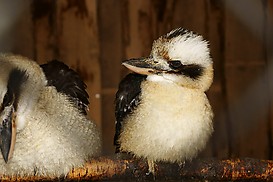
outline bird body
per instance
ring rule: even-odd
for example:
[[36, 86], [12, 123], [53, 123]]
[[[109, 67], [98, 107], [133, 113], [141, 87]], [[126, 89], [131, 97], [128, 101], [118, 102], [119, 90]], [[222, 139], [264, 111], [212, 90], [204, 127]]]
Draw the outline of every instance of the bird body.
[[[69, 95], [58, 91], [54, 85], [48, 85], [48, 80], [42, 68], [36, 63], [24, 57], [7, 54], [0, 54], [0, 101], [2, 101], [0, 116], [0, 122], [5, 120], [5, 111], [8, 106], [4, 104], [9, 90], [12, 90], [12, 97], [15, 98], [11, 101], [14, 109], [13, 116], [14, 127], [16, 131], [16, 142], [10, 146], [14, 145], [14, 149], [8, 157], [8, 161], [3, 160], [3, 158], [0, 154], [0, 175], [16, 175], [23, 176], [42, 175], [56, 177], [67, 174], [72, 168], [81, 166], [91, 157], [99, 154], [101, 145], [100, 133], [93, 122], [87, 119], [86, 115], [82, 114], [76, 104], [71, 100]], [[64, 69], [59, 71], [66, 72]]]
[[148, 160], [149, 172], [154, 173], [154, 162], [158, 161], [175, 162], [183, 163], [186, 160], [190, 160], [196, 156], [201, 150], [205, 148], [207, 142], [213, 131], [213, 113], [205, 92], [209, 89], [213, 79], [213, 65], [209, 51], [208, 44], [200, 35], [182, 28], [178, 28], [160, 37], [154, 41], [151, 53], [148, 57], [125, 60], [122, 64], [129, 69], [134, 72], [127, 75], [121, 82], [118, 90], [116, 94], [116, 131], [114, 141], [116, 148], [116, 152], [128, 152], [139, 158], [145, 158]]
[[212, 112], [206, 95], [198, 90], [194, 90], [176, 85], [170, 82], [149, 80], [149, 78], [141, 84], [141, 92], [139, 105], [131, 115], [125, 119], [124, 127], [125, 129], [120, 137], [119, 141], [121, 146], [120, 147], [122, 151], [133, 151], [135, 156], [147, 158], [154, 161], [159, 161], [180, 162], [195, 157], [198, 152], [205, 147], [207, 141], [212, 131], [212, 125], [211, 120], [212, 116]]

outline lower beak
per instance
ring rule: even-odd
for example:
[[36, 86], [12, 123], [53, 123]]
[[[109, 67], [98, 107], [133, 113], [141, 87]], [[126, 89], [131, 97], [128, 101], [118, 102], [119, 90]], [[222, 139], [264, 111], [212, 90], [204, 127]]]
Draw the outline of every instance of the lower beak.
[[164, 72], [169, 71], [169, 67], [160, 62], [154, 61], [154, 59], [150, 57], [146, 58], [131, 59], [127, 60], [122, 63], [123, 65], [132, 71], [136, 73], [145, 75], [161, 73]]
[[15, 144], [16, 136], [15, 116], [15, 114], [12, 110], [11, 113], [8, 118], [4, 119], [0, 125], [0, 146], [1, 152], [6, 163], [8, 162], [8, 161], [12, 156]]

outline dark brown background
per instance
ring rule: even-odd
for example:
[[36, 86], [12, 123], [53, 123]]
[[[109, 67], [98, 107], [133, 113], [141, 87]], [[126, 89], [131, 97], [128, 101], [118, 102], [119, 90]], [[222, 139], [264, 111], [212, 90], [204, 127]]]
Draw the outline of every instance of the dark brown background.
[[199, 156], [224, 158], [235, 157], [252, 157], [266, 159], [272, 159], [273, 106], [272, 102], [273, 90], [272, 48], [273, 44], [272, 0], [171, 0], [32, 0], [18, 1], [0, 0], [0, 51], [17, 53], [31, 58], [41, 63], [57, 58], [78, 71], [87, 84], [91, 102], [90, 113], [102, 131], [103, 137], [104, 154], [113, 154], [114, 116], [114, 96], [120, 80], [128, 71], [119, 64], [124, 59], [149, 55], [153, 40], [175, 28], [182, 27], [198, 32], [210, 41], [211, 53], [214, 61], [215, 77], [214, 82], [208, 93], [209, 98], [215, 113], [215, 132], [205, 151]]

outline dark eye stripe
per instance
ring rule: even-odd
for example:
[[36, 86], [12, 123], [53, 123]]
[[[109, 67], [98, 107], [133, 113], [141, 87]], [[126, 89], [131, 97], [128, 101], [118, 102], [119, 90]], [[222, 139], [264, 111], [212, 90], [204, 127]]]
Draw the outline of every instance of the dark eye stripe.
[[3, 103], [2, 103], [4, 108], [5, 107], [6, 107], [11, 105], [13, 101], [13, 92], [12, 94], [10, 90], [8, 90], [3, 99]]
[[169, 73], [180, 74], [182, 74], [193, 79], [197, 79], [203, 74], [204, 68], [201, 66], [196, 64], [184, 65], [179, 61], [168, 61], [170, 68], [174, 69], [171, 71], [169, 71]]
[[[17, 109], [18, 101], [20, 94], [23, 83], [27, 80], [28, 76], [27, 77], [26, 71], [14, 68], [10, 73], [8, 82], [7, 87], [8, 91], [7, 100], [6, 102], [9, 102], [9, 99], [12, 99], [15, 110]], [[4, 106], [3, 104], [2, 106]]]
[[184, 66], [182, 70], [181, 71], [183, 75], [184, 73], [184, 75], [189, 77], [193, 79], [197, 79], [203, 74], [203, 70], [204, 68], [199, 65], [191, 64], [193, 65], [188, 65]]

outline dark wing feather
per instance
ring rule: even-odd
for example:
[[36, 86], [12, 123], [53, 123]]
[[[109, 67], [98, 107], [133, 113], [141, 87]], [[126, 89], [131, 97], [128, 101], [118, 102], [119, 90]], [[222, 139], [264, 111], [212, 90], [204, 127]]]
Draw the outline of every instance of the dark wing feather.
[[116, 94], [115, 105], [116, 128], [116, 130], [114, 138], [114, 144], [116, 147], [116, 153], [119, 152], [120, 144], [118, 143], [118, 139], [121, 131], [124, 118], [139, 104], [140, 98], [141, 86], [141, 82], [146, 79], [147, 75], [141, 75], [133, 73], [132, 73], [130, 74], [129, 74], [121, 81], [119, 85], [119, 89]]
[[87, 92], [86, 91], [86, 87], [87, 87], [80, 77], [75, 71], [71, 69], [65, 64], [56, 60], [54, 60], [42, 65], [40, 65], [43, 70], [48, 81], [48, 86], [52, 86], [56, 87], [57, 91], [69, 96], [69, 98], [77, 107], [83, 114], [87, 114], [88, 106], [89, 102], [88, 100], [89, 96]]

